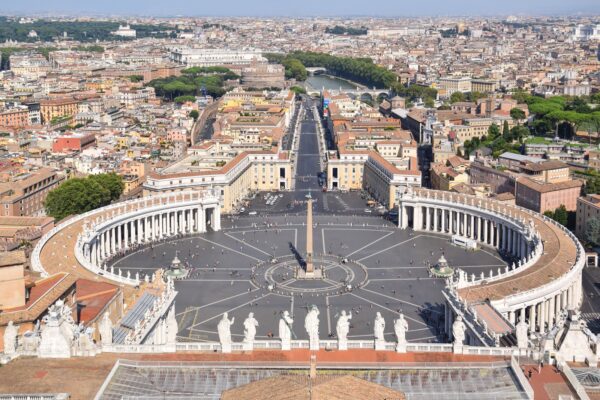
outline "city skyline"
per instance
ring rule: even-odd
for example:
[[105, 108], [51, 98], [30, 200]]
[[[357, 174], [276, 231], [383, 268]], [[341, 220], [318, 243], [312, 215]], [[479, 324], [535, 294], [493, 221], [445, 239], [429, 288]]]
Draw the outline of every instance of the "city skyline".
[[358, 16], [373, 17], [451, 16], [540, 15], [574, 15], [600, 11], [600, 7], [596, 0], [577, 0], [566, 2], [555, 0], [545, 1], [535, 0], [527, 2], [508, 0], [498, 4], [487, 3], [484, 7], [470, 0], [461, 0], [450, 2], [445, 2], [438, 0], [427, 0], [416, 3], [396, 2], [381, 0], [367, 4], [356, 1], [347, 2], [339, 0], [322, 3], [312, 1], [301, 3], [289, 3], [272, 0], [262, 0], [258, 2], [249, 2], [234, 0], [225, 4], [211, 4], [209, 9], [203, 4], [190, 4], [183, 0], [173, 0], [166, 6], [161, 2], [143, 2], [139, 0], [122, 1], [110, 0], [102, 2], [84, 3], [72, 0], [55, 0], [50, 6], [47, 1], [33, 0], [26, 4], [22, 3], [4, 4], [3, 14], [89, 15], [150, 16], [162, 17], [189, 16], [224, 17], [228, 16], [269, 17], [303, 17], [318, 16], [331, 17]]

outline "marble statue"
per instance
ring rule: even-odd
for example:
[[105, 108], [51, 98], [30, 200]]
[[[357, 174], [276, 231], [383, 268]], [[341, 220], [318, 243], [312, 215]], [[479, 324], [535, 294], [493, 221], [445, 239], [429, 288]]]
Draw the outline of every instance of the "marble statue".
[[71, 309], [62, 300], [58, 300], [55, 304], [49, 307], [48, 312], [42, 319], [45, 325], [41, 332], [41, 337], [40, 344], [38, 348], [38, 356], [42, 358], [67, 358], [71, 357], [71, 349], [78, 327], [74, 322], [71, 313]]
[[380, 312], [377, 312], [373, 328], [374, 329], [375, 347], [376, 350], [385, 350], [385, 342], [384, 333], [386, 322], [385, 324], [385, 319], [381, 316]]
[[452, 326], [452, 332], [454, 340], [454, 344], [457, 345], [462, 346], [464, 342], [465, 336], [465, 330], [466, 328], [464, 322], [463, 324], [462, 316], [458, 315]]
[[243, 324], [244, 328], [244, 339], [243, 343], [244, 347], [244, 350], [249, 350], [250, 352], [253, 348], [253, 344], [255, 339], [256, 333], [256, 329], [258, 326], [258, 321], [254, 317], [254, 313], [250, 312], [248, 316], [245, 320]]
[[97, 352], [97, 348], [93, 340], [94, 329], [90, 327], [86, 328], [80, 323], [79, 329], [76, 333], [74, 344], [74, 348], [76, 355], [81, 356], [95, 356]]
[[221, 344], [221, 348], [223, 353], [230, 353], [232, 345], [231, 331], [231, 326], [234, 322], [235, 318], [234, 316], [230, 321], [228, 318], [228, 314], [229, 313], [225, 312], [222, 318], [219, 322], [217, 327], [218, 331], [219, 340]]
[[377, 340], [384, 341], [384, 339], [385, 319], [381, 316], [380, 312], [376, 312], [376, 317], [374, 321], [374, 334], [375, 340]]
[[23, 349], [23, 353], [28, 354], [37, 353], [38, 348], [40, 343], [40, 339], [39, 330], [32, 331], [26, 331], [23, 335], [22, 339]]
[[352, 313], [347, 314], [345, 310], [342, 310], [337, 322], [336, 327], [336, 332], [338, 340], [338, 350], [347, 350], [347, 336], [349, 332], [350, 326], [350, 320], [352, 317]]
[[319, 321], [318, 317], [319, 315], [319, 311], [317, 307], [313, 305], [307, 314], [305, 318], [305, 328], [308, 334], [309, 338], [310, 350], [315, 351], [319, 349]]
[[279, 322], [279, 337], [281, 341], [282, 350], [291, 350], [291, 339], [293, 319], [290, 317], [289, 311], [285, 310], [282, 315]]
[[408, 324], [403, 314], [401, 313], [398, 319], [395, 320], [394, 325], [394, 330], [397, 338], [397, 342], [396, 351], [399, 352], [406, 352], [406, 333], [408, 330]]
[[4, 333], [4, 355], [12, 355], [16, 353], [17, 347], [18, 328], [13, 323], [13, 321], [9, 321]]
[[108, 311], [103, 316], [102, 320], [100, 321], [99, 328], [98, 326], [101, 339], [103, 345], [107, 345], [112, 344], [113, 340], [112, 330], [113, 326]]
[[526, 349], [528, 346], [528, 326], [526, 322], [525, 323], [524, 318], [521, 318], [517, 324], [516, 327], [516, 332], [517, 344], [519, 349]]

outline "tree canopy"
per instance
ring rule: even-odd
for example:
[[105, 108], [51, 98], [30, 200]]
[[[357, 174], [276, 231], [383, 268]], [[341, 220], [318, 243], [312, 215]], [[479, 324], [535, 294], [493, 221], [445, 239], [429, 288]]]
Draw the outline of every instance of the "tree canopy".
[[547, 210], [549, 211], [544, 212], [544, 215], [554, 220], [564, 226], [567, 227], [569, 223], [569, 213], [566, 209], [565, 205], [561, 205], [553, 211]]
[[584, 237], [586, 241], [595, 246], [600, 245], [600, 219], [594, 217], [587, 220], [585, 226]]
[[[133, 40], [129, 38], [113, 35], [112, 32], [117, 30], [119, 26], [119, 22], [100, 21], [76, 21], [39, 19], [27, 24], [22, 24], [16, 19], [10, 19], [6, 17], [0, 17], [0, 42], [4, 42], [8, 40], [15, 40], [21, 42], [34, 42], [38, 41], [47, 42], [52, 42], [54, 38], [62, 36], [64, 32], [67, 32], [68, 36], [79, 42], [94, 42], [97, 40], [103, 41], [107, 40], [120, 41]], [[136, 34], [137, 38], [146, 37], [164, 38], [171, 37], [176, 37], [176, 33], [173, 27], [160, 24], [156, 25], [146, 24], [135, 24], [130, 27], [136, 30]], [[37, 33], [37, 37], [29, 37], [29, 33], [32, 29]]]
[[223, 86], [226, 80], [233, 80], [240, 77], [228, 69], [223, 67], [194, 67], [181, 70], [182, 76], [174, 77], [161, 78], [150, 81], [147, 85], [154, 88], [157, 95], [169, 100], [183, 102], [187, 101], [192, 97], [207, 94], [216, 98], [222, 96], [226, 91]]
[[359, 28], [339, 26], [340, 25], [336, 25], [332, 28], [328, 27], [325, 30], [326, 33], [337, 35], [366, 35], [367, 33], [367, 29], [363, 27]]
[[80, 214], [106, 205], [119, 198], [123, 191], [124, 187], [121, 177], [114, 173], [93, 175], [84, 178], [74, 178], [68, 180], [57, 188], [49, 192], [45, 202], [46, 213], [58, 220], [60, 220], [70, 215]]

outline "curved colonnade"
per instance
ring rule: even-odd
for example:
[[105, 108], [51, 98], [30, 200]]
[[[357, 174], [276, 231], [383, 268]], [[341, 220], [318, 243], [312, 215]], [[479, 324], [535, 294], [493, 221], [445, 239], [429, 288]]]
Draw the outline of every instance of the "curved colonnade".
[[[583, 247], [571, 232], [555, 222], [537, 213], [518, 207], [475, 197], [425, 189], [410, 189], [398, 194], [399, 228], [411, 228], [416, 231], [459, 236], [496, 249], [513, 261], [510, 265], [484, 276], [474, 276], [459, 269], [444, 291], [446, 299], [446, 332], [451, 336], [453, 319], [458, 315], [462, 316], [469, 332], [467, 343], [473, 345], [497, 346], [501, 336], [514, 332], [515, 324], [521, 319], [527, 321], [530, 333], [544, 334], [554, 327], [567, 310], [578, 309], [582, 299], [581, 274], [585, 260]], [[77, 216], [58, 225], [44, 236], [35, 247], [31, 258], [32, 268], [46, 275], [76, 268], [82, 276], [101, 276], [106, 279], [133, 286], [140, 284], [140, 276], [124, 276], [122, 272], [106, 267], [108, 260], [140, 245], [145, 245], [168, 238], [220, 229], [220, 209], [218, 193], [213, 190], [172, 193], [138, 199], [112, 205]]]
[[[492, 339], [513, 330], [516, 323], [522, 319], [527, 321], [530, 333], [536, 332], [543, 334], [552, 329], [567, 310], [578, 309], [582, 300], [581, 277], [585, 261], [585, 252], [577, 238], [567, 229], [549, 218], [523, 208], [477, 197], [424, 189], [410, 189], [398, 195], [399, 217], [399, 228], [410, 228], [420, 231], [459, 236], [496, 249], [515, 261], [510, 265], [487, 276], [469, 276], [466, 272], [459, 270], [456, 278], [449, 282], [446, 292], [448, 303], [446, 309], [446, 332], [451, 333], [453, 319], [456, 314], [467, 317], [465, 322], [474, 330], [481, 329]], [[491, 311], [493, 315], [484, 315], [483, 311]], [[487, 309], [477, 305], [490, 305]]]
[[220, 207], [218, 193], [213, 189], [203, 191], [190, 191], [165, 194], [118, 203], [79, 215], [59, 224], [44, 236], [33, 250], [31, 258], [32, 268], [45, 275], [73, 268], [81, 267], [95, 275], [100, 275], [107, 279], [133, 286], [140, 284], [140, 277], [127, 275], [106, 266], [106, 262], [111, 258], [121, 254], [134, 247], [148, 244], [171, 237], [205, 232], [209, 230], [220, 230]]

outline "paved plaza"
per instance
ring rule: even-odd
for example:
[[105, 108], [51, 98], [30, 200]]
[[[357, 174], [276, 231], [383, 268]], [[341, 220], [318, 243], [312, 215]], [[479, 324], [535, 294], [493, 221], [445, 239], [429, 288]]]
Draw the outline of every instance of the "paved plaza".
[[173, 240], [135, 251], [117, 261], [115, 267], [143, 275], [168, 266], [176, 254], [190, 270], [188, 278], [176, 282], [179, 341], [217, 341], [216, 326], [223, 312], [236, 319], [232, 332], [234, 339], [241, 340], [243, 336], [242, 321], [252, 311], [259, 322], [257, 339], [265, 339], [277, 334], [277, 325], [281, 311], [288, 310], [294, 317], [293, 329], [297, 338], [307, 339], [303, 324], [307, 308], [314, 304], [320, 309], [320, 337], [326, 338], [335, 331], [335, 323], [341, 310], [353, 311], [350, 339], [371, 339], [372, 325], [376, 312], [381, 312], [387, 322], [386, 335], [393, 341], [393, 321], [402, 311], [409, 322], [408, 341], [442, 341], [443, 311], [441, 290], [445, 281], [429, 277], [427, 267], [444, 255], [451, 266], [461, 268], [477, 275], [503, 267], [507, 264], [492, 248], [471, 252], [452, 245], [447, 236], [415, 233], [409, 230], [403, 231], [390, 222], [376, 216], [322, 215], [316, 214], [314, 232], [315, 264], [326, 269], [327, 279], [298, 281], [293, 274], [298, 264], [295, 253], [303, 254], [306, 246], [306, 229], [303, 216], [240, 217], [233, 220], [224, 219], [221, 231]]

